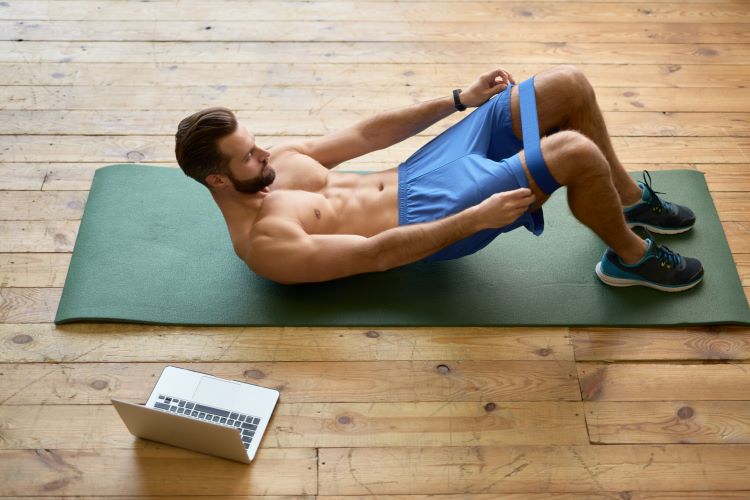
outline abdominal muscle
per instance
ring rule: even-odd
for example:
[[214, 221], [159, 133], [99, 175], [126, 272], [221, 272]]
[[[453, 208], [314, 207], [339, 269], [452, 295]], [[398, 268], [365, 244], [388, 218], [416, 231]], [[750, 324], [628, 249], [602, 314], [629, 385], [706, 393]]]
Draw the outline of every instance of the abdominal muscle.
[[361, 174], [330, 172], [323, 188], [317, 192], [325, 201], [326, 213], [316, 214], [314, 210], [306, 213], [311, 217], [301, 217], [300, 222], [310, 235], [318, 232], [332, 234], [356, 234], [369, 237], [398, 225], [398, 172], [394, 169], [388, 171], [369, 174]]

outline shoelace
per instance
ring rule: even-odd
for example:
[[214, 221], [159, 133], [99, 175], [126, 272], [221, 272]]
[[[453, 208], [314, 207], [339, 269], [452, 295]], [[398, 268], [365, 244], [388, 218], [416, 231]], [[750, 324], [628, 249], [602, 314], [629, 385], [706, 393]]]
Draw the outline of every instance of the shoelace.
[[656, 194], [667, 194], [664, 192], [658, 192], [653, 189], [651, 185], [651, 177], [648, 171], [644, 170], [643, 181], [644, 181], [644, 185], [648, 190], [650, 194], [651, 201], [649, 203], [652, 207], [656, 207], [658, 212], [661, 212], [664, 208], [668, 211], [672, 211], [672, 205], [670, 202], [662, 200]]
[[671, 250], [667, 247], [662, 245], [656, 245], [656, 253], [657, 261], [660, 265], [670, 267], [674, 266], [675, 267], [679, 264], [681, 260], [681, 255]]

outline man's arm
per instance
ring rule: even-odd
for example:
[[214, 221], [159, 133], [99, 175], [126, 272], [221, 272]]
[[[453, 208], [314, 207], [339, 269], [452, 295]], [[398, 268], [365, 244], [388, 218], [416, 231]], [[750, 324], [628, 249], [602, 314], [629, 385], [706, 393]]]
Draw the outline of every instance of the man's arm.
[[504, 226], [514, 221], [534, 202], [534, 196], [528, 188], [494, 194], [479, 204], [468, 208], [456, 214], [436, 221], [395, 227], [371, 237], [352, 235], [309, 235], [293, 220], [270, 216], [256, 224], [253, 232], [250, 251], [244, 260], [254, 272], [269, 279], [285, 284], [326, 281], [362, 273], [383, 271], [414, 262], [433, 254], [453, 243], [484, 229]]
[[[413, 136], [440, 120], [452, 114], [455, 110], [452, 95], [388, 111], [382, 112], [372, 117], [362, 120], [351, 127], [322, 137], [309, 140], [295, 146], [297, 151], [313, 158], [324, 166], [331, 168], [342, 162], [358, 157], [373, 151], [383, 149]], [[486, 102], [489, 98], [505, 89], [509, 81], [515, 83], [513, 77], [501, 68], [480, 76], [467, 90], [460, 94], [461, 102], [468, 107], [476, 107]]]

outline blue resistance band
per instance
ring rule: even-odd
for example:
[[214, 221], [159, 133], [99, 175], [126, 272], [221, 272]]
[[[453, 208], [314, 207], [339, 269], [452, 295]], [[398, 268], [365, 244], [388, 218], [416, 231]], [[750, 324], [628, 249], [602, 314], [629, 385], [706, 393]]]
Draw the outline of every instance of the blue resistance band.
[[534, 83], [534, 76], [518, 85], [520, 101], [523, 142], [526, 163], [532, 176], [541, 190], [549, 196], [561, 186], [550, 173], [548, 168], [543, 158], [540, 146], [540, 132], [538, 124]]

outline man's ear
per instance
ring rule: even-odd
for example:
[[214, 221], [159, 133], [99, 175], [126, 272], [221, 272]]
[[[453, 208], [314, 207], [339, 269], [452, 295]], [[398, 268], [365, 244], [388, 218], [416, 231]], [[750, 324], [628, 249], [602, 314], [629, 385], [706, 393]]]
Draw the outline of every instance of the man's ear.
[[224, 178], [221, 176], [217, 174], [209, 174], [205, 179], [207, 184], [213, 188], [215, 187], [219, 187], [223, 186], [226, 182]]

